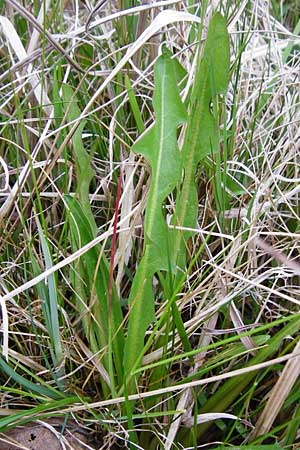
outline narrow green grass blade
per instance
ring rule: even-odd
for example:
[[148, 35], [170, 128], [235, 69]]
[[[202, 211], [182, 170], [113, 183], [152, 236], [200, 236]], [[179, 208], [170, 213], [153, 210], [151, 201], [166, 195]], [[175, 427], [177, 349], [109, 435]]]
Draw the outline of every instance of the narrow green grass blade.
[[9, 364], [2, 358], [0, 358], [0, 366], [3, 371], [16, 382], [22, 386], [27, 390], [31, 392], [35, 393], [41, 396], [54, 399], [58, 399], [66, 396], [62, 393], [49, 386], [48, 387], [34, 383], [28, 380], [24, 377], [16, 372], [15, 369], [11, 368]]
[[130, 106], [137, 126], [138, 132], [141, 134], [144, 130], [145, 129], [143, 121], [137, 101], [129, 78], [127, 74], [125, 76], [125, 85], [129, 99]]
[[21, 425], [30, 422], [36, 418], [41, 419], [48, 416], [52, 417], [55, 416], [55, 410], [59, 413], [61, 409], [68, 406], [78, 402], [78, 396], [73, 396], [45, 403], [32, 408], [26, 409], [23, 411], [0, 419], [0, 431], [4, 432], [19, 425]]
[[[48, 301], [47, 309], [48, 313], [47, 315], [46, 322], [47, 327], [53, 347], [55, 358], [54, 364], [56, 368], [62, 363], [63, 359], [63, 352], [61, 340], [61, 335], [59, 323], [58, 310], [58, 301], [55, 277], [54, 273], [47, 278], [48, 294], [46, 298]], [[47, 241], [39, 221], [36, 216], [36, 221], [39, 235], [41, 243], [43, 254], [45, 262], [45, 266], [46, 270], [50, 269], [53, 265], [52, 260]], [[64, 370], [60, 370], [60, 375], [64, 375]]]
[[291, 420], [288, 426], [285, 438], [285, 447], [290, 446], [295, 442], [296, 438], [300, 425], [300, 406], [299, 402], [295, 408], [295, 410], [293, 416], [293, 420]]
[[151, 322], [155, 320], [152, 282], [153, 276], [157, 271], [169, 269], [168, 255], [170, 251], [168, 244], [168, 229], [162, 210], [163, 201], [174, 188], [180, 179], [180, 156], [178, 148], [176, 135], [178, 126], [186, 120], [186, 112], [179, 96], [173, 62], [169, 57], [169, 53], [164, 52], [157, 61], [155, 67], [155, 89], [153, 102], [156, 115], [155, 125], [134, 144], [132, 150], [143, 155], [149, 163], [151, 168], [151, 183], [147, 205], [144, 229], [144, 254], [135, 275], [129, 298], [130, 312], [128, 327], [128, 334], [125, 346], [124, 361], [125, 372], [127, 377], [135, 364], [144, 346], [145, 331]]
[[[54, 114], [55, 127], [58, 128], [61, 126], [61, 120], [64, 115], [63, 101], [59, 94], [60, 90], [61, 80], [63, 76], [62, 71], [61, 63], [59, 60], [56, 65], [53, 69], [53, 77], [52, 98], [53, 102]], [[64, 139], [66, 136], [67, 129], [63, 128], [57, 137], [57, 145], [58, 147], [62, 144]]]
[[[86, 121], [82, 120], [75, 132], [72, 139], [73, 144], [72, 149], [76, 165], [77, 185], [77, 189], [79, 193], [79, 198], [83, 211], [87, 218], [94, 232], [96, 232], [96, 224], [90, 207], [89, 194], [90, 184], [95, 174], [92, 168], [90, 159], [91, 159], [84, 146], [82, 138], [83, 129], [86, 127]], [[67, 85], [62, 86], [63, 99], [66, 104], [65, 108], [67, 111], [67, 117], [69, 121], [73, 121], [79, 117], [81, 113], [77, 103], [78, 103], [76, 96], [75, 97], [71, 87]]]

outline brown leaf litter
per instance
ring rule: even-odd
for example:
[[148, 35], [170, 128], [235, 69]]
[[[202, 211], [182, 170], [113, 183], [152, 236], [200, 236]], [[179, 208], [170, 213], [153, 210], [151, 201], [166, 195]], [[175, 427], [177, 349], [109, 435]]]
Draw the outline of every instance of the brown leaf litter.
[[86, 433], [73, 421], [69, 421], [64, 428], [64, 426], [62, 419], [52, 419], [45, 421], [29, 422], [28, 424], [18, 426], [10, 430], [0, 434], [0, 450], [78, 450], [85, 450], [93, 448], [88, 445], [88, 438]]

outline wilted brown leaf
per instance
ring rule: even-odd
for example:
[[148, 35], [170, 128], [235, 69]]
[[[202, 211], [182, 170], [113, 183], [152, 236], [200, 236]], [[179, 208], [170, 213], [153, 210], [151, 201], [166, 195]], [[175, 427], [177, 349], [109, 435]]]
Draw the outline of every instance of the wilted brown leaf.
[[[46, 422], [42, 421], [35, 422], [31, 422], [25, 425], [17, 427], [4, 433], [0, 433], [0, 450], [60, 450], [64, 449], [73, 450], [85, 450], [92, 447], [87, 447], [87, 437], [82, 433], [77, 425], [72, 422], [67, 424], [67, 425], [64, 429], [63, 427], [63, 420], [51, 420]], [[63, 428], [64, 432], [62, 433]]]

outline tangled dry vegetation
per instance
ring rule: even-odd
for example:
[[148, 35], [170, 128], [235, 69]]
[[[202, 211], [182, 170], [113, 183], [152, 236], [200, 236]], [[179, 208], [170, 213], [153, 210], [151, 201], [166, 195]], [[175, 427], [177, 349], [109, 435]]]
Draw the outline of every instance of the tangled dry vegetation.
[[[0, 440], [6, 448], [21, 424], [28, 434], [33, 421], [43, 422], [61, 448], [111, 449], [116, 448], [163, 449], [214, 448], [284, 449], [299, 448], [299, 379], [300, 365], [299, 332], [300, 152], [300, 89], [300, 15], [298, 3], [288, 2], [289, 7], [266, 0], [237, 0], [198, 2], [174, 0], [132, 2], [125, 0], [90, 2], [44, 0], [40, 2], [9, 0], [1, 2], [0, 31], [1, 84], [0, 89], [0, 228], [0, 284], [2, 325]], [[215, 10], [225, 16], [230, 39], [230, 67], [228, 92], [213, 99], [210, 106], [218, 124], [218, 152], [202, 158], [194, 175], [198, 193], [197, 221], [185, 245], [188, 258], [179, 278], [158, 270], [151, 281], [155, 304], [155, 317], [147, 327], [141, 359], [128, 341], [131, 305], [130, 298], [134, 277], [143, 255], [145, 215], [151, 180], [149, 165], [131, 146], [158, 118], [151, 101], [156, 87], [153, 68], [165, 45], [178, 62], [179, 91], [188, 115], [192, 115], [191, 99], [197, 75], [198, 53], [203, 51], [209, 22]], [[163, 211], [171, 231], [178, 186], [163, 200]], [[63, 437], [62, 429], [74, 429], [80, 432], [72, 442]], [[187, 124], [177, 129], [178, 145], [183, 148]], [[138, 361], [124, 376], [123, 368], [130, 359]], [[23, 440], [19, 447], [38, 449]], [[146, 324], [142, 313], [135, 323]], [[127, 383], [130, 370], [135, 376]]]

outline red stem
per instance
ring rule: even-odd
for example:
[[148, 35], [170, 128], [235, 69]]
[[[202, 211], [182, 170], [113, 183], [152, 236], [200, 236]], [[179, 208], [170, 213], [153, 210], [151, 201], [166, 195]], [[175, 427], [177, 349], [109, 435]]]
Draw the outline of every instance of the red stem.
[[111, 319], [112, 303], [113, 282], [114, 268], [114, 264], [116, 248], [117, 236], [117, 227], [119, 208], [119, 204], [121, 195], [122, 175], [122, 169], [121, 169], [118, 183], [116, 199], [113, 230], [112, 241], [111, 254], [110, 265], [109, 288], [109, 295], [108, 312], [108, 316], [109, 320]]

